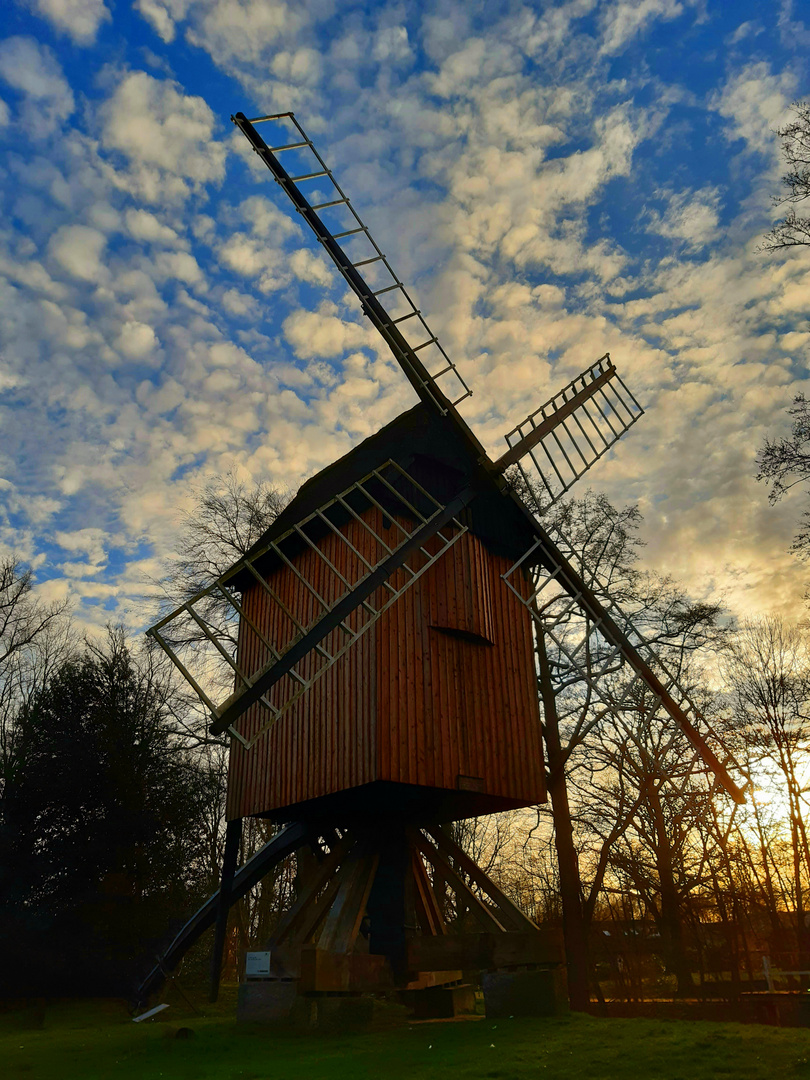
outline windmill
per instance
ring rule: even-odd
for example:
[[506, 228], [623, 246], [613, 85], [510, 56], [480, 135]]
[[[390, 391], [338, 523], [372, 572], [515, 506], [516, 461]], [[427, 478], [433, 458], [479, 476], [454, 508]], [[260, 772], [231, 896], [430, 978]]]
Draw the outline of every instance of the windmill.
[[[275, 974], [309, 993], [428, 986], [472, 967], [502, 969], [529, 964], [550, 970], [561, 961], [557, 942], [541, 932], [453, 840], [446, 823], [546, 800], [535, 640], [553, 641], [609, 713], [641, 687], [654, 704], [647, 712], [677, 726], [720, 786], [738, 803], [743, 795], [707, 741], [707, 724], [664, 665], [610, 598], [576, 571], [567, 538], [550, 534], [507, 477], [514, 469], [552, 505], [643, 415], [606, 354], [508, 433], [506, 452], [493, 461], [457, 409], [471, 391], [293, 113], [247, 119], [241, 112], [232, 118], [333, 261], [414, 389], [419, 403], [308, 481], [263, 537], [219, 579], [148, 630], [188, 681], [211, 716], [211, 733], [231, 735], [225, 853], [220, 889], [183, 928], [141, 990], [152, 987], [206, 927], [217, 923], [212, 979], [215, 992], [229, 906], [284, 857], [299, 852], [297, 899], [273, 933], [270, 948]], [[265, 817], [284, 827], [252, 860], [236, 870], [242, 820]], [[441, 893], [450, 888], [480, 933], [448, 933]], [[279, 145], [269, 146], [256, 128], [266, 122], [286, 131]], [[586, 628], [573, 645], [562, 629], [576, 614]], [[600, 675], [610, 670], [613, 688], [607, 696]], [[625, 680], [617, 696], [617, 670]]]

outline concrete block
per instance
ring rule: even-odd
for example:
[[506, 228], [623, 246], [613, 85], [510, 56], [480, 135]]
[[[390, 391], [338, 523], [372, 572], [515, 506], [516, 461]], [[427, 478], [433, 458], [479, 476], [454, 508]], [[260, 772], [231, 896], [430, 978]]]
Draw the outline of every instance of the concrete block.
[[542, 969], [530, 971], [498, 971], [483, 973], [482, 980], [486, 1016], [494, 1018], [516, 1016], [552, 1016], [568, 1011], [568, 1004], [564, 989], [564, 978], [560, 977], [555, 969]]
[[407, 1002], [414, 1010], [415, 1017], [419, 1019], [439, 1019], [474, 1014], [476, 1004], [474, 987], [468, 985], [451, 987], [432, 987], [407, 993]]
[[239, 985], [237, 1005], [237, 1022], [262, 1022], [287, 1020], [297, 997], [298, 989], [298, 980], [269, 980], [245, 982]]

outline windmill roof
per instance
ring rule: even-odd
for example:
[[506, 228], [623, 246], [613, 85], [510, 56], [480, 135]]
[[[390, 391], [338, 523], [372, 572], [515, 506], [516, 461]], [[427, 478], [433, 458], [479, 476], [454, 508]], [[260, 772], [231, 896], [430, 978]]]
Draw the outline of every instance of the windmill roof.
[[279, 537], [375, 469], [392, 459], [440, 502], [449, 502], [461, 489], [471, 483], [478, 489], [478, 494], [462, 516], [469, 528], [490, 550], [517, 559], [536, 538], [522, 505], [502, 490], [496, 478], [480, 467], [478, 447], [431, 407], [419, 402], [304, 483], [291, 502], [248, 552], [248, 557]]

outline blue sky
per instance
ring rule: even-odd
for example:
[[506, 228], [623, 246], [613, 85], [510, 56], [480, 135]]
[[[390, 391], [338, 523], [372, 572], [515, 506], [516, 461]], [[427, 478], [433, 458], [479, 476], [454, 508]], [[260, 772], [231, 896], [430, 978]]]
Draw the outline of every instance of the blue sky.
[[0, 49], [0, 325], [0, 546], [31, 561], [44, 597], [72, 596], [79, 619], [91, 627], [113, 617], [136, 629], [150, 619], [142, 581], [159, 573], [196, 485], [228, 471], [292, 488], [412, 403], [411, 390], [228, 117], [294, 109], [475, 392], [461, 410], [492, 451], [503, 452], [503, 433], [606, 350], [648, 413], [588, 478], [617, 502], [638, 502], [644, 514], [645, 564], [682, 579], [696, 595], [722, 595], [737, 614], [779, 611], [798, 618], [807, 570], [786, 553], [804, 495], [769, 508], [765, 488], [754, 481], [756, 451], [766, 435], [786, 431], [785, 407], [807, 384], [809, 252], [770, 256], [755, 250], [774, 216], [769, 197], [779, 190], [780, 161], [774, 129], [787, 118], [790, 101], [807, 95], [810, 28], [798, 5], [676, 0], [546, 3], [289, 3], [259, 0], [23, 0], [7, 5]]

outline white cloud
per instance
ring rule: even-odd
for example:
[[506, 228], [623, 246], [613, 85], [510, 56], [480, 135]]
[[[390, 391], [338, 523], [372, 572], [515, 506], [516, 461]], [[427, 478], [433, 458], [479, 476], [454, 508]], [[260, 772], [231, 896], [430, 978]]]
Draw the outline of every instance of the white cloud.
[[303, 247], [289, 254], [289, 265], [296, 277], [306, 282], [328, 288], [334, 283], [335, 276], [323, 258]]
[[792, 50], [806, 50], [810, 43], [810, 27], [799, 18], [793, 18], [796, 6], [795, 0], [781, 0], [778, 20], [778, 24], [783, 46]]
[[201, 268], [192, 254], [185, 252], [159, 252], [155, 258], [154, 266], [159, 276], [163, 279], [171, 279], [181, 281], [189, 285], [196, 286], [205, 285], [205, 280]]
[[726, 41], [726, 45], [735, 45], [747, 39], [758, 36], [762, 33], [764, 29], [761, 23], [754, 21], [745, 21], [738, 26], [733, 33], [727, 36]]
[[274, 55], [271, 64], [271, 69], [278, 78], [299, 84], [315, 85], [322, 71], [322, 64], [320, 55], [316, 50], [309, 48], [300, 48], [292, 51], [280, 51]]
[[52, 24], [60, 32], [65, 33], [80, 45], [90, 45], [94, 42], [101, 24], [111, 20], [111, 14], [102, 0], [28, 0], [33, 9]]
[[263, 196], [251, 196], [243, 201], [238, 208], [239, 215], [250, 227], [252, 233], [260, 237], [277, 239], [289, 237], [298, 233], [298, 229], [295, 222], [275, 201]]
[[111, 538], [104, 530], [96, 527], [88, 527], [71, 531], [60, 530], [55, 533], [53, 539], [61, 548], [72, 553], [83, 553], [87, 555], [89, 561], [95, 564], [106, 562], [106, 550]]
[[399, 24], [381, 28], [376, 35], [372, 54], [374, 59], [379, 62], [394, 63], [406, 63], [411, 61], [415, 58], [409, 42], [407, 27]]
[[224, 291], [221, 297], [221, 302], [226, 309], [236, 316], [248, 316], [255, 317], [260, 313], [260, 308], [258, 302], [255, 297], [232, 288]]
[[322, 305], [318, 312], [297, 310], [287, 317], [283, 324], [283, 332], [286, 339], [293, 347], [296, 355], [302, 358], [329, 358], [338, 356], [361, 345], [378, 344], [380, 339], [367, 328], [356, 323], [345, 321], [336, 315], [334, 305]]
[[271, 49], [281, 37], [292, 37], [307, 22], [307, 12], [302, 4], [289, 5], [281, 0], [214, 0], [201, 9], [193, 27], [189, 29], [188, 36], [191, 42], [208, 50], [226, 67], [235, 61], [241, 64], [254, 64], [269, 57]]
[[130, 319], [123, 325], [115, 342], [116, 349], [130, 360], [144, 360], [153, 353], [158, 344], [157, 338], [152, 327]]
[[61, 227], [50, 240], [49, 253], [59, 266], [72, 276], [81, 280], [98, 284], [107, 280], [108, 272], [101, 258], [107, 242], [106, 237], [98, 230], [82, 225], [67, 225]]
[[682, 4], [676, 0], [615, 0], [603, 8], [601, 23], [603, 34], [601, 51], [606, 54], [613, 55], [621, 52], [630, 41], [645, 30], [655, 20], [671, 21], [681, 15], [684, 9]]
[[774, 75], [765, 62], [756, 62], [734, 71], [721, 91], [711, 98], [711, 106], [729, 120], [731, 137], [744, 139], [748, 149], [767, 155], [776, 156], [778, 148], [774, 132], [784, 118], [787, 107], [795, 93], [796, 81], [789, 69]]
[[217, 254], [220, 260], [226, 267], [245, 277], [258, 277], [258, 288], [265, 293], [276, 291], [286, 287], [292, 279], [292, 271], [288, 257], [282, 250], [263, 240], [254, 238], [244, 233], [234, 233], [227, 241], [219, 246]]
[[22, 96], [21, 119], [28, 132], [38, 138], [43, 138], [53, 133], [71, 114], [74, 108], [74, 97], [57, 60], [52, 51], [46, 46], [38, 44], [33, 38], [16, 36], [0, 42], [0, 77]]
[[148, 202], [168, 201], [174, 202], [186, 197], [192, 189], [206, 183], [220, 181], [224, 174], [225, 148], [214, 136], [214, 113], [201, 97], [184, 94], [175, 82], [157, 79], [143, 72], [133, 72], [124, 76], [100, 110], [103, 146], [121, 152], [130, 162], [131, 176], [122, 178], [122, 183], [129, 184]]
[[176, 246], [182, 242], [178, 234], [174, 229], [160, 221], [155, 215], [144, 209], [128, 209], [125, 216], [126, 227], [133, 238], [151, 243], [160, 244], [167, 246]]
[[649, 229], [671, 239], [682, 241], [688, 250], [696, 251], [719, 239], [718, 227], [719, 221], [719, 192], [714, 187], [697, 192], [670, 193], [667, 206], [663, 215], [655, 212], [650, 215]]
[[176, 22], [182, 20], [185, 16], [189, 6], [190, 0], [136, 0], [135, 7], [165, 43], [170, 43], [174, 40], [176, 33]]

